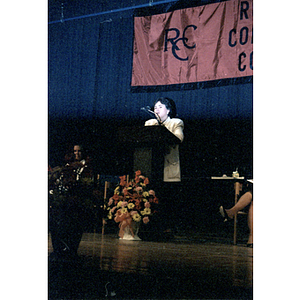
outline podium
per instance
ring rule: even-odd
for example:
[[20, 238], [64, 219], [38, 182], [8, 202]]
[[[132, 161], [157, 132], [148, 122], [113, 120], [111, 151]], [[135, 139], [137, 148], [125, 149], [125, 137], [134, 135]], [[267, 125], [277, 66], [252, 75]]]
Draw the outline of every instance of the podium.
[[169, 146], [181, 143], [180, 139], [173, 134], [164, 126], [139, 126], [137, 127], [126, 127], [121, 129], [117, 134], [117, 139], [120, 146], [126, 147], [128, 159], [132, 161], [132, 171], [141, 170], [142, 174], [148, 177], [153, 182], [158, 182], [163, 180], [164, 156], [167, 153]]

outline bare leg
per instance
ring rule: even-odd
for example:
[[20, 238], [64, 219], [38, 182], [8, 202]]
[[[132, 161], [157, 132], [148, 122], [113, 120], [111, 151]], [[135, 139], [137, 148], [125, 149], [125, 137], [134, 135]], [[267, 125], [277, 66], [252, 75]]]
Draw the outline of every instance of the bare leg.
[[248, 226], [250, 231], [248, 240], [247, 244], [253, 244], [253, 201], [251, 201], [251, 204], [249, 208], [248, 217]]
[[[252, 193], [250, 192], [245, 192], [247, 193], [243, 194], [236, 204], [232, 208], [228, 209], [225, 209], [226, 213], [227, 213], [228, 217], [232, 219], [236, 213], [244, 208], [251, 203], [252, 199]], [[252, 207], [253, 209], [253, 206]]]

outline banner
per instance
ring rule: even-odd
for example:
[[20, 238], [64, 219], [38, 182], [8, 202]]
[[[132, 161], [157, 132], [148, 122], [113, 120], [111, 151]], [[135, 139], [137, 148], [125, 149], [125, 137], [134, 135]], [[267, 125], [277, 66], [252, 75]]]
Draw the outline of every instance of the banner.
[[253, 76], [253, 4], [252, 0], [245, 1], [237, 0], [231, 0], [207, 5], [176, 10], [171, 12], [149, 16], [134, 17], [134, 44], [133, 51], [132, 86], [145, 86], [179, 84], [249, 76]]

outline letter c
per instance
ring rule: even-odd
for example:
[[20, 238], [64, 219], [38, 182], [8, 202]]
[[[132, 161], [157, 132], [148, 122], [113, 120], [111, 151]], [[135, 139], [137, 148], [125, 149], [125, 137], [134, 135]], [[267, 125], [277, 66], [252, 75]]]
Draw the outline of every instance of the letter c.
[[234, 47], [236, 46], [236, 42], [235, 40], [233, 44], [232, 42], [233, 38], [233, 36], [231, 35], [236, 34], [236, 30], [234, 27], [231, 31], [230, 29], [229, 36], [229, 42], [228, 42], [230, 47]]
[[246, 55], [243, 51], [241, 54], [240, 52], [239, 59], [238, 67], [239, 71], [243, 72], [244, 70], [245, 72], [246, 66], [247, 65], [243, 65], [242, 67], [241, 63], [242, 65], [242, 58], [246, 58]]

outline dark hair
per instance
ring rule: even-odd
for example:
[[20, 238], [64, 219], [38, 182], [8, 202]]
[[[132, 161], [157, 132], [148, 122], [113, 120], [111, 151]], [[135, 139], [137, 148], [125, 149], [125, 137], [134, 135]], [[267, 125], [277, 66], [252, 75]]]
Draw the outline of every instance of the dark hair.
[[177, 116], [176, 104], [175, 103], [171, 98], [165, 97], [161, 97], [154, 101], [154, 107], [157, 102], [160, 102], [165, 105], [168, 110], [170, 110], [169, 114], [167, 114], [171, 117], [169, 118], [173, 118]]
[[85, 148], [84, 148], [82, 144], [78, 143], [73, 143], [75, 144], [69, 145], [67, 154], [65, 156], [65, 161], [68, 162], [73, 162], [75, 161], [74, 148], [75, 146], [79, 146], [81, 151], [82, 157], [82, 159], [87, 159], [87, 152]]

